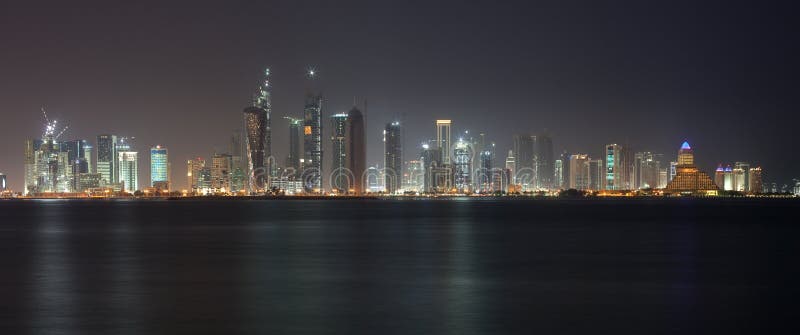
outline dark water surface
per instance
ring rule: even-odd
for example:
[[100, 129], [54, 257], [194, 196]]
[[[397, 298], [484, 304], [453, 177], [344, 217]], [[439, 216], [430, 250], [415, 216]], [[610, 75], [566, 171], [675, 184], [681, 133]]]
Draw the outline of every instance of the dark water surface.
[[324, 200], [320, 201], [0, 201], [0, 334], [192, 334], [209, 333], [296, 334], [608, 334], [763, 333], [780, 330], [797, 333], [800, 311], [798, 272], [800, 239], [797, 201], [781, 200], [627, 200], [549, 200], [543, 201], [443, 200]]

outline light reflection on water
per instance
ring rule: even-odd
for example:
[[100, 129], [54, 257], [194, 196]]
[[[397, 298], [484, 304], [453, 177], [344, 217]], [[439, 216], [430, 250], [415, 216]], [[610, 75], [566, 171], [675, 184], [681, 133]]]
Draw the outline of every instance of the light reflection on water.
[[799, 230], [779, 214], [794, 212], [794, 204], [776, 205], [760, 213], [758, 203], [717, 204], [673, 202], [637, 203], [598, 203], [499, 201], [315, 201], [101, 202], [79, 201], [0, 202], [4, 217], [0, 243], [5, 274], [0, 280], [0, 292], [9, 302], [0, 321], [0, 333], [121, 334], [179, 333], [441, 333], [446, 334], [541, 333], [660, 333], [744, 330], [780, 313], [783, 301], [772, 299], [789, 286], [786, 273], [799, 249], [793, 238]]

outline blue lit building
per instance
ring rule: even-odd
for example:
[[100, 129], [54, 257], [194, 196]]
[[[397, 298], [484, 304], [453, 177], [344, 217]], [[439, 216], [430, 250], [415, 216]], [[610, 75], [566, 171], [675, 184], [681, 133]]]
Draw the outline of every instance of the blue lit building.
[[158, 145], [150, 149], [151, 169], [151, 187], [164, 188], [168, 189], [169, 183], [169, 173], [168, 148]]

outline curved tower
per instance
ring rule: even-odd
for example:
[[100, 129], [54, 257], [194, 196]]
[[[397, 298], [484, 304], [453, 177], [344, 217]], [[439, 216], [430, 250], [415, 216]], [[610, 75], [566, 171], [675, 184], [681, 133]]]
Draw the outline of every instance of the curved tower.
[[271, 131], [270, 127], [271, 99], [269, 89], [269, 78], [270, 71], [266, 68], [264, 81], [257, 89], [254, 95], [252, 106], [244, 109], [244, 128], [249, 181], [249, 188], [250, 192], [263, 192], [269, 188], [269, 179], [271, 168], [268, 163], [268, 158], [271, 154]]

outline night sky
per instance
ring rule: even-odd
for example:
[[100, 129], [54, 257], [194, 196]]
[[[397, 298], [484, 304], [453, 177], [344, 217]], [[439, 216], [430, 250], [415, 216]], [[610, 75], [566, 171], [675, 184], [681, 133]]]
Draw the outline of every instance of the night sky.
[[765, 2], [734, 3], [730, 2], [569, 1], [505, 3], [486, 2], [369, 1], [361, 3], [296, 1], [206, 4], [191, 2], [166, 6], [158, 2], [96, 3], [3, 1], [0, 10], [0, 172], [7, 174], [11, 188], [22, 191], [24, 139], [41, 137], [43, 122], [39, 108], [45, 106], [52, 117], [71, 127], [62, 139], [87, 138], [93, 143], [97, 134], [106, 133], [136, 137], [135, 146], [140, 152], [140, 185], [149, 184], [149, 147], [159, 144], [169, 147], [173, 182], [177, 188], [185, 187], [186, 159], [226, 151], [230, 133], [241, 125], [242, 114], [266, 66], [273, 72], [273, 150], [281, 163], [287, 152], [287, 123], [281, 116], [301, 117], [306, 84], [305, 69], [314, 66], [319, 75], [316, 85], [324, 91], [325, 165], [330, 165], [329, 115], [348, 110], [355, 99], [367, 99], [368, 164], [382, 163], [381, 131], [385, 123], [400, 118], [406, 126], [405, 159], [417, 155], [420, 142], [435, 137], [434, 119], [453, 119], [455, 131], [485, 132], [497, 145], [498, 161], [503, 161], [515, 133], [550, 133], [557, 153], [565, 150], [599, 156], [605, 143], [630, 144], [635, 151], [656, 151], [673, 160], [682, 141], [690, 141], [700, 167], [710, 174], [719, 162], [747, 161], [764, 168], [764, 180], [783, 183], [800, 176], [800, 159], [796, 153], [798, 78], [800, 74], [796, 12], [791, 7]]

